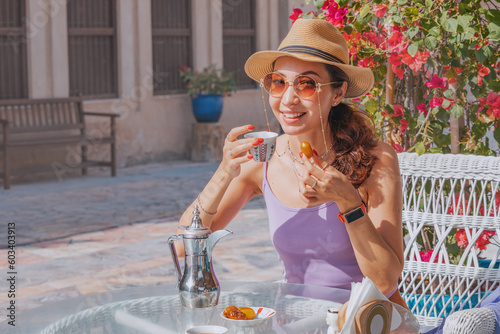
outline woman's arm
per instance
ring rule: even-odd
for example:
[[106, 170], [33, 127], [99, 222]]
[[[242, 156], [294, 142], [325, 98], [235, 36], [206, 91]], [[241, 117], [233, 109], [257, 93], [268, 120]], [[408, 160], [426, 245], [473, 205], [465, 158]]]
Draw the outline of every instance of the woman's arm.
[[[392, 148], [386, 144], [379, 143], [375, 153], [378, 159], [373, 168], [369, 177], [358, 190], [367, 203], [368, 214], [350, 223], [345, 225], [350, 238], [358, 264], [364, 276], [369, 277], [377, 286], [382, 293], [387, 294], [393, 291], [397, 284], [404, 264], [403, 253], [402, 220], [402, 194], [398, 160], [396, 154]], [[310, 163], [307, 159], [303, 158], [304, 163], [309, 165], [309, 176], [304, 178], [301, 187], [301, 196], [304, 200], [316, 205], [326, 202], [336, 202], [341, 213], [346, 213], [361, 206], [361, 200], [355, 189], [350, 183], [345, 176], [330, 166], [323, 171]], [[315, 156], [314, 160], [319, 167], [326, 164]], [[313, 177], [318, 180], [314, 189], [310, 187], [314, 182]]]
[[[256, 170], [263, 165], [257, 163], [252, 160], [252, 156], [247, 153], [250, 148], [257, 146], [260, 141], [254, 138], [246, 139], [236, 139], [242, 134], [252, 131], [254, 126], [243, 126], [232, 129], [227, 136], [223, 150], [223, 160], [214, 174], [197, 199], [195, 199], [182, 215], [180, 220], [178, 226], [190, 226], [193, 215], [194, 206], [197, 205], [200, 212], [200, 217], [204, 225], [208, 227], [213, 231], [224, 228], [234, 217], [243, 206], [254, 196], [259, 192], [259, 177], [262, 181], [261, 173]], [[183, 254], [182, 244], [176, 243], [178, 254]], [[177, 228], [177, 234], [183, 233], [183, 229]]]

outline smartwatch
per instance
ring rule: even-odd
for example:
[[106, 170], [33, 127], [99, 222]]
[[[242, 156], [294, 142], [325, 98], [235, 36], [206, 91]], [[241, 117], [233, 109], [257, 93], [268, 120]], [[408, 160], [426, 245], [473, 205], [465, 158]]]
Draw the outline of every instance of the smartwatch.
[[340, 221], [344, 223], [350, 223], [364, 216], [365, 216], [366, 210], [366, 206], [363, 202], [360, 207], [356, 208], [353, 210], [343, 214], [340, 211], [338, 215]]

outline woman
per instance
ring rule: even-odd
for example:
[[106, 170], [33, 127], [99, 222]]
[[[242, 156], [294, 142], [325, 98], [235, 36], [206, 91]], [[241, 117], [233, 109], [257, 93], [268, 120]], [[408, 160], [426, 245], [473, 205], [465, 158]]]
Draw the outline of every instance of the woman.
[[[389, 296], [395, 291], [403, 264], [403, 249], [401, 215], [402, 202], [400, 178], [397, 156], [390, 146], [376, 141], [372, 122], [364, 113], [344, 103], [342, 99], [363, 96], [372, 88], [374, 80], [370, 70], [349, 65], [347, 44], [338, 30], [326, 21], [298, 19], [277, 51], [261, 51], [251, 56], [245, 66], [246, 73], [261, 84], [269, 94], [269, 103], [284, 132], [277, 140], [275, 154], [269, 162], [262, 164], [253, 161], [248, 149], [260, 144], [258, 139], [237, 139], [254, 128], [251, 124], [229, 130], [223, 150], [223, 160], [211, 180], [181, 218], [179, 225], [190, 225], [194, 204], [198, 205], [203, 223], [214, 231], [224, 228], [250, 199], [263, 193], [268, 210], [272, 238], [284, 267], [284, 277], [287, 282], [329, 286], [350, 289], [351, 282], [360, 282], [363, 276], [369, 277], [383, 293]], [[313, 158], [309, 159], [299, 150], [303, 141], [308, 141], [314, 150]]]

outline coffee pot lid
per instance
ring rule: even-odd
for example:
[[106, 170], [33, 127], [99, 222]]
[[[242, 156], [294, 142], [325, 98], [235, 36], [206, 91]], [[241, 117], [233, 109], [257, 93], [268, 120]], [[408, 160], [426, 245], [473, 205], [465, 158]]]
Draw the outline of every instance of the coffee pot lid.
[[196, 204], [194, 208], [192, 221], [190, 225], [186, 227], [181, 227], [185, 230], [184, 235], [184, 237], [201, 238], [206, 238], [211, 232], [209, 228], [203, 225], [201, 218], [199, 217], [200, 213]]

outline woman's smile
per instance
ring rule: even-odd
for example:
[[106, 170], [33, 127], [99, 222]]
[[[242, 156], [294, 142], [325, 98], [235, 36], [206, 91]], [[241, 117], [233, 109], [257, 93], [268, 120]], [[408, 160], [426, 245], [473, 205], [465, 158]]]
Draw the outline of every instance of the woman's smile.
[[297, 122], [307, 113], [303, 112], [283, 111], [281, 111], [281, 112], [283, 121], [287, 124], [292, 124]]

